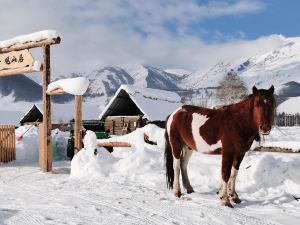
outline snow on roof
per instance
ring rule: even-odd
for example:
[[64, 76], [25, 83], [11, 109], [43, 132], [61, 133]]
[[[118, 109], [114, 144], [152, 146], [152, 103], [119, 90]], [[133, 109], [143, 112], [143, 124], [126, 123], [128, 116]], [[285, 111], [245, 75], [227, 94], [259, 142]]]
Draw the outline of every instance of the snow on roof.
[[24, 113], [20, 111], [8, 111], [4, 110], [6, 111], [0, 111], [0, 124], [11, 125], [9, 124], [15, 125], [19, 125], [20, 119], [23, 115]]
[[18, 36], [8, 40], [0, 41], [0, 48], [7, 48], [15, 45], [28, 43], [29, 42], [36, 42], [44, 40], [50, 40], [58, 38], [59, 36], [57, 32], [58, 31], [52, 30], [43, 30], [45, 31], [41, 31], [25, 35]]
[[82, 95], [87, 91], [89, 84], [89, 82], [87, 78], [83, 77], [77, 77], [75, 78], [71, 78], [58, 80], [53, 82], [48, 85], [47, 91], [50, 92], [57, 89], [62, 89], [67, 93], [74, 95]]
[[181, 100], [180, 96], [176, 93], [173, 92], [156, 89], [148, 88], [140, 88], [128, 85], [121, 85], [119, 89], [119, 90], [122, 89], [126, 91], [129, 94], [133, 96], [141, 95], [142, 96], [145, 98], [156, 100], [159, 100], [171, 102], [180, 102]]
[[277, 108], [277, 113], [281, 113], [283, 112], [289, 114], [293, 114], [300, 113], [300, 96], [298, 97], [292, 97], [280, 104]]
[[133, 86], [125, 85], [121, 85], [114, 96], [107, 105], [102, 112], [98, 118], [102, 119], [108, 115], [107, 111], [112, 107], [114, 103], [121, 91], [125, 91], [129, 96], [129, 97], [135, 104], [144, 115], [143, 117], [148, 119], [152, 121], [161, 120], [165, 120], [167, 116], [178, 108], [182, 105], [180, 102], [181, 98], [178, 94], [173, 92], [155, 89], [147, 88], [138, 88]]
[[[72, 119], [74, 118], [75, 109], [75, 105], [73, 104], [51, 104], [51, 117], [52, 123], [56, 123], [57, 124], [63, 122], [63, 123], [67, 123]], [[83, 103], [82, 112], [82, 118], [83, 120], [87, 120], [98, 119], [98, 117], [100, 110], [97, 106], [93, 105], [87, 105]], [[35, 105], [39, 111], [43, 114], [43, 105], [41, 104], [35, 104]], [[27, 115], [34, 106], [33, 104], [33, 106], [29, 108], [24, 116]], [[20, 121], [24, 118], [19, 117], [19, 121]]]

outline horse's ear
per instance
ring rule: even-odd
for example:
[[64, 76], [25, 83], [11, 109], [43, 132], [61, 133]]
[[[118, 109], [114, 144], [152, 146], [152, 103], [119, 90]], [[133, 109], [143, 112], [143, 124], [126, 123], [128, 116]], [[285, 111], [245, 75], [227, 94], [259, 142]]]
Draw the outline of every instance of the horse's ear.
[[256, 86], [253, 86], [252, 90], [254, 95], [255, 94], [258, 92], [258, 88], [257, 90]]
[[274, 86], [272, 85], [269, 89], [269, 91], [272, 93], [270, 94], [274, 94]]

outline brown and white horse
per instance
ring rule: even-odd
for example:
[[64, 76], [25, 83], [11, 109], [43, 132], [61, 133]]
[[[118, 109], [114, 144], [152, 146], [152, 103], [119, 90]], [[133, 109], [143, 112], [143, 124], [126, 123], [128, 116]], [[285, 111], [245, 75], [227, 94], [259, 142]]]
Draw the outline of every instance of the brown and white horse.
[[222, 153], [222, 163], [221, 170], [222, 184], [219, 192], [219, 196], [223, 205], [233, 207], [231, 202], [237, 203], [241, 202], [235, 190], [235, 182], [238, 172], [240, 164], [245, 154], [250, 148], [255, 137], [259, 134], [268, 135], [274, 122], [275, 110], [274, 88], [273, 84], [268, 90], [264, 89], [258, 90], [254, 85], [253, 93], [240, 102], [217, 109], [211, 109], [188, 105], [184, 105], [171, 114], [167, 119], [166, 124], [166, 140], [165, 157], [167, 186], [174, 191], [175, 196], [180, 197], [181, 193], [179, 177], [181, 169], [182, 177], [182, 183], [188, 194], [194, 192], [188, 177], [187, 166], [193, 150], [201, 152], [213, 151], [220, 148]]

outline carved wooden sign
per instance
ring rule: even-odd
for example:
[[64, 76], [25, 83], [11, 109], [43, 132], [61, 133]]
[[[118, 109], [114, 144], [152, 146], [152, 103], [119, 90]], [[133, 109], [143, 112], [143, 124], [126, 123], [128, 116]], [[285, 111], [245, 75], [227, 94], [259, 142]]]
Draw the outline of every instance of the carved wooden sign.
[[33, 66], [34, 60], [31, 54], [28, 49], [24, 49], [26, 50], [14, 51], [7, 53], [0, 54], [0, 69], [13, 69], [31, 66]]

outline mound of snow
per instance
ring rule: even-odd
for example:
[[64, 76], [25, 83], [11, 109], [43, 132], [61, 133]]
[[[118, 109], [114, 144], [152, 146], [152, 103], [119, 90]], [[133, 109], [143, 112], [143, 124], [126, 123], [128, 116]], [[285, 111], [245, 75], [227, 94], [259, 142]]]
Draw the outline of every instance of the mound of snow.
[[[97, 141], [95, 133], [91, 131], [87, 131], [87, 132], [84, 138], [84, 144], [85, 148], [81, 149], [73, 158], [71, 162], [71, 177], [80, 177], [84, 176], [91, 177], [107, 177], [115, 161], [114, 157], [109, 153], [106, 149], [102, 148], [97, 149], [97, 145]], [[98, 151], [96, 153], [95, 148]]]
[[[30, 126], [25, 124], [25, 126], [21, 126], [15, 130], [16, 139], [23, 135], [23, 137], [20, 141], [16, 140], [16, 162], [38, 162], [39, 156], [39, 146], [38, 139], [39, 141], [38, 134], [39, 136], [38, 128], [34, 126], [30, 128], [26, 133], [26, 131]], [[52, 140], [53, 160], [59, 160], [66, 159], [67, 141], [69, 137], [69, 132], [62, 132], [57, 129], [52, 131]]]
[[71, 78], [58, 80], [53, 82], [48, 85], [47, 92], [50, 92], [57, 89], [62, 89], [67, 93], [74, 95], [82, 95], [87, 91], [89, 84], [89, 82], [87, 78], [83, 77], [77, 77], [75, 78]]
[[[18, 139], [22, 134], [23, 136], [22, 140], [18, 141], [17, 139], [16, 144], [16, 161], [19, 162], [25, 162], [23, 161], [32, 162], [38, 162], [39, 153], [38, 148], [39, 145], [38, 140], [38, 128], [36, 127], [32, 127], [26, 132], [26, 130], [30, 127], [28, 126], [22, 126], [15, 130], [16, 138]], [[25, 133], [27, 134], [23, 135]]]
[[[121, 142], [125, 141], [131, 144], [132, 148], [114, 148], [114, 151], [111, 155], [105, 148], [98, 148], [98, 154], [94, 155], [94, 151], [97, 146], [97, 142], [95, 134], [89, 130], [84, 139], [85, 148], [82, 149], [73, 159], [71, 163], [71, 177], [75, 177], [79, 178], [84, 177], [110, 177], [115, 180], [122, 181], [128, 180], [136, 182], [139, 181], [145, 183], [145, 177], [148, 178], [146, 182], [153, 184], [157, 183], [157, 176], [152, 174], [161, 174], [160, 180], [164, 181], [163, 170], [163, 159], [164, 137], [164, 130], [152, 124], [146, 126], [138, 129], [127, 135], [115, 137], [104, 140], [98, 140], [98, 142], [106, 142], [110, 141], [115, 142]], [[148, 136], [150, 140], [157, 143], [157, 145], [151, 145], [144, 142], [144, 133]]]
[[256, 155], [256, 154], [246, 158], [243, 164], [249, 165], [244, 169], [240, 170], [238, 177], [239, 186], [245, 191], [256, 194], [256, 195], [263, 196], [270, 192], [274, 193], [278, 193], [299, 194], [300, 186], [300, 158], [296, 155], [284, 154], [261, 153]]

